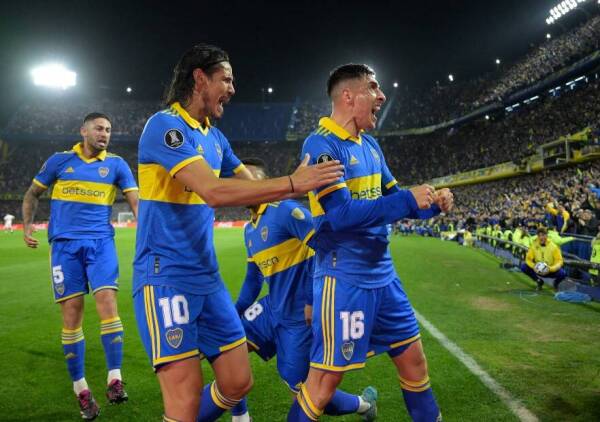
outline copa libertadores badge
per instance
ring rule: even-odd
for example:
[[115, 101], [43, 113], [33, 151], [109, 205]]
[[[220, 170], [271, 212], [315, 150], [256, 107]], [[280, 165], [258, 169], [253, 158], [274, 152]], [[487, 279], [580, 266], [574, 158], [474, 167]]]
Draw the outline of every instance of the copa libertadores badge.
[[183, 135], [181, 131], [177, 129], [169, 129], [165, 134], [164, 141], [166, 145], [170, 148], [175, 149], [180, 147], [184, 143], [184, 139]]

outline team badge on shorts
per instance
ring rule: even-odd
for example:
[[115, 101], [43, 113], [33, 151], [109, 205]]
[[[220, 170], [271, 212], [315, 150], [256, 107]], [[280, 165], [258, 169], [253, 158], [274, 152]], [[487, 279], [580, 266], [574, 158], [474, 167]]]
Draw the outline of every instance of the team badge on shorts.
[[183, 330], [180, 328], [176, 328], [174, 329], [170, 329], [166, 332], [165, 336], [167, 341], [170, 346], [174, 348], [178, 348], [181, 344], [183, 339]]
[[100, 167], [98, 170], [100, 177], [105, 178], [109, 173], [109, 168], [107, 167]]
[[347, 343], [343, 343], [341, 348], [342, 350], [342, 354], [347, 361], [350, 361], [353, 355], [354, 349], [354, 342], [345, 342]]
[[64, 282], [54, 283], [54, 288], [57, 294], [57, 295], [61, 296], [63, 295], [65, 291], [65, 287]]
[[265, 226], [261, 229], [261, 232], [260, 232], [262, 240], [266, 242], [268, 237], [268, 228], [269, 227]]
[[183, 145], [184, 141], [183, 133], [177, 129], [170, 129], [165, 133], [164, 140], [165, 144], [170, 148], [175, 149], [180, 147]]

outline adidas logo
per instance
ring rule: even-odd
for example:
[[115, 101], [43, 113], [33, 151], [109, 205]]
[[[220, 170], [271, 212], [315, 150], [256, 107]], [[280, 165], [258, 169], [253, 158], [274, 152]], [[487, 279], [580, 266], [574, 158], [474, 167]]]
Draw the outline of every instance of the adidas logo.
[[122, 343], [123, 343], [123, 339], [122, 336], [118, 336], [114, 338], [111, 342], [111, 344]]
[[73, 166], [72, 168], [71, 166], [67, 168], [65, 172], [66, 173], [74, 173], [74, 171]]
[[78, 356], [75, 353], [71, 352], [69, 352], [69, 353], [65, 355], [65, 360], [68, 360], [76, 358]]
[[350, 165], [354, 165], [359, 163], [359, 162], [352, 154], [350, 161]]

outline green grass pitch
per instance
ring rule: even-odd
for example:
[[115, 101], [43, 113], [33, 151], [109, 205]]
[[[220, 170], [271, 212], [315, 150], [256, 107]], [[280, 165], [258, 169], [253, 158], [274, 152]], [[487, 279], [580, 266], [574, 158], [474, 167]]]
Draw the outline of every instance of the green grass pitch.
[[[395, 237], [391, 246], [397, 268], [414, 307], [435, 326], [473, 358], [493, 377], [542, 421], [583, 421], [600, 420], [600, 306], [566, 304], [555, 301], [549, 290], [535, 295], [532, 284], [522, 275], [501, 270], [496, 259], [480, 251], [433, 239], [414, 237]], [[0, 363], [0, 421], [70, 421], [81, 420], [63, 359], [60, 341], [61, 318], [58, 307], [53, 303], [49, 273], [48, 248], [44, 241], [38, 250], [26, 249], [19, 233], [0, 233], [0, 344], [2, 348]], [[99, 421], [159, 421], [162, 413], [162, 404], [158, 385], [138, 337], [131, 300], [131, 262], [133, 257], [135, 230], [121, 229], [116, 236], [121, 267], [119, 307], [126, 334], [123, 372], [130, 398], [128, 404], [109, 406], [104, 395], [106, 371], [99, 335], [99, 323], [92, 298], [87, 298], [84, 331], [86, 338], [86, 377], [102, 409]], [[423, 329], [423, 338], [433, 386], [446, 421], [511, 421], [518, 420], [501, 401], [431, 336]], [[394, 369], [386, 356], [370, 358], [366, 369], [347, 374], [342, 387], [355, 394], [370, 383], [380, 391], [380, 421], [408, 421]], [[252, 360], [255, 385], [249, 397], [249, 406], [255, 422], [284, 421], [291, 399], [288, 390], [278, 377], [274, 362], [265, 363], [253, 355]], [[245, 254], [240, 229], [216, 230], [216, 246], [223, 277], [235, 298], [245, 271]], [[357, 421], [356, 415], [322, 420]], [[204, 363], [205, 380], [211, 379], [211, 369]], [[45, 231], [35, 235], [43, 240]], [[221, 420], [231, 420], [227, 414]]]

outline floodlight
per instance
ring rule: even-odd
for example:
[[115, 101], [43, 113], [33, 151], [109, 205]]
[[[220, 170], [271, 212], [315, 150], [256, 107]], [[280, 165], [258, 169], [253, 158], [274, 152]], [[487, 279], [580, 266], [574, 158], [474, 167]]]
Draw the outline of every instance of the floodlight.
[[132, 92], [132, 88], [128, 86], [126, 89], [127, 94], [128, 93], [131, 93]]
[[501, 62], [500, 59], [497, 58], [495, 61], [495, 62], [498, 66]]
[[454, 77], [453, 74], [449, 74], [448, 77], [449, 81], [452, 82], [454, 81]]
[[273, 93], [273, 89], [272, 87], [268, 87], [267, 91], [269, 94]]
[[398, 82], [394, 82], [393, 85], [394, 88], [398, 88], [399, 85]]
[[76, 73], [67, 69], [63, 64], [47, 64], [34, 68], [31, 72], [34, 84], [37, 86], [42, 86], [65, 89], [72, 87], [76, 85]]

